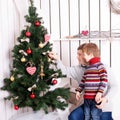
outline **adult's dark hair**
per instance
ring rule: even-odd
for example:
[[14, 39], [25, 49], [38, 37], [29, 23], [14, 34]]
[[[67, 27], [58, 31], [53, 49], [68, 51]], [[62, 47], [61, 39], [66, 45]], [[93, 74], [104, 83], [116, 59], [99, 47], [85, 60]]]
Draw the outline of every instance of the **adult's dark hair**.
[[77, 49], [78, 50], [82, 50], [83, 48], [87, 43], [84, 43], [80, 45]]

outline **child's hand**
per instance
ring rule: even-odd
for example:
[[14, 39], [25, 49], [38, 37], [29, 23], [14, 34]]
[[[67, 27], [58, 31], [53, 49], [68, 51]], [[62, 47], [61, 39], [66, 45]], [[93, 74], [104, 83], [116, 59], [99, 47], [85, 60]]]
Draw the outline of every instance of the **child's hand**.
[[99, 109], [102, 109], [108, 101], [107, 98], [103, 97], [102, 97], [99, 105], [97, 105], [95, 106]]
[[95, 100], [97, 103], [101, 102], [102, 94], [103, 93], [99, 92], [96, 94]]
[[81, 96], [80, 92], [77, 91], [76, 94], [76, 99], [79, 100], [80, 100], [80, 94]]

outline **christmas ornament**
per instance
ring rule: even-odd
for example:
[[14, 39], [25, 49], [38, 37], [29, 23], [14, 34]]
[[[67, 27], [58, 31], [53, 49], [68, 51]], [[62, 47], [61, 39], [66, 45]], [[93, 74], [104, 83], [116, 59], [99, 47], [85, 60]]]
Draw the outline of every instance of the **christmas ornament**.
[[28, 91], [32, 91], [32, 89], [35, 89], [37, 87], [35, 83], [33, 86], [28, 88]]
[[21, 58], [21, 62], [26, 62], [27, 61], [25, 57], [24, 56]]
[[41, 68], [40, 75], [41, 78], [42, 80], [45, 75], [43, 69], [43, 65], [41, 65]]
[[51, 58], [48, 57], [48, 62], [51, 62]]
[[57, 84], [57, 79], [53, 79], [55, 80], [52, 80], [52, 84], [54, 85]]
[[27, 56], [27, 53], [23, 50], [19, 50], [19, 54], [20, 53], [24, 55]]
[[36, 97], [34, 93], [32, 93], [31, 95], [30, 93], [30, 98], [33, 99]]
[[45, 34], [44, 36], [45, 42], [48, 42], [50, 39], [50, 35], [49, 34]]
[[19, 109], [18, 105], [14, 105], [14, 109], [17, 110]]
[[32, 50], [30, 48], [26, 50], [27, 54], [30, 54], [28, 55], [32, 54]]
[[53, 84], [51, 85], [55, 85], [58, 84], [56, 85], [60, 84], [61, 80], [61, 78], [60, 78], [54, 77], [56, 78], [53, 78], [51, 82]]
[[39, 43], [39, 47], [42, 48], [44, 47], [44, 44], [43, 43]]
[[10, 78], [11, 81], [14, 81], [14, 77], [13, 74]]
[[26, 70], [30, 75], [33, 75], [36, 71], [36, 67], [27, 67]]
[[31, 32], [28, 31], [24, 34], [28, 37], [32, 36], [31, 35]]
[[49, 53], [49, 51], [41, 53], [44, 55], [48, 55]]
[[37, 27], [40, 26], [41, 22], [40, 24], [40, 21], [36, 21], [35, 23], [35, 27], [36, 25]]
[[27, 38], [25, 39], [21, 39], [21, 42], [28, 42], [29, 44], [30, 40]]
[[19, 97], [20, 96], [16, 96], [15, 98], [14, 96], [14, 100], [18, 99]]
[[82, 35], [87, 36], [88, 34], [88, 30], [83, 30], [81, 33]]

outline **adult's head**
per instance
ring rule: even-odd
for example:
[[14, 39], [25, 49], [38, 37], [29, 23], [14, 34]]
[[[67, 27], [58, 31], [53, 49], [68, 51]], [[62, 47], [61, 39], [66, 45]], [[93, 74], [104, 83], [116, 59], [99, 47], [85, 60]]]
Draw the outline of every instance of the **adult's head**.
[[100, 55], [99, 54], [99, 50], [98, 46], [94, 43], [88, 43], [84, 45], [82, 49], [84, 56], [84, 57], [87, 62], [94, 57], [99, 57]]
[[87, 64], [84, 58], [83, 49], [83, 47], [88, 43], [84, 43], [80, 45], [77, 49], [77, 57], [79, 64], [86, 65]]

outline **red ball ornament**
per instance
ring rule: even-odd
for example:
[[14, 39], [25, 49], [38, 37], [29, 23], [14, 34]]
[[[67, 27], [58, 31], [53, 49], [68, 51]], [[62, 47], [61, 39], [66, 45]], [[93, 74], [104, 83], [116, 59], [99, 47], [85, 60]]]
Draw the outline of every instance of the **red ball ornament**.
[[32, 54], [32, 50], [30, 48], [26, 50], [27, 54]]
[[31, 32], [28, 31], [24, 34], [28, 37], [32, 36], [31, 35]]
[[31, 95], [30, 93], [30, 98], [33, 99], [36, 97], [34, 93], [32, 93]]
[[17, 110], [19, 109], [18, 105], [14, 105], [14, 109]]
[[53, 80], [52, 81], [53, 86], [54, 85], [57, 84], [58, 81], [55, 79]]
[[36, 21], [35, 23], [35, 27], [36, 25], [37, 27], [40, 26], [40, 22], [38, 21]]

